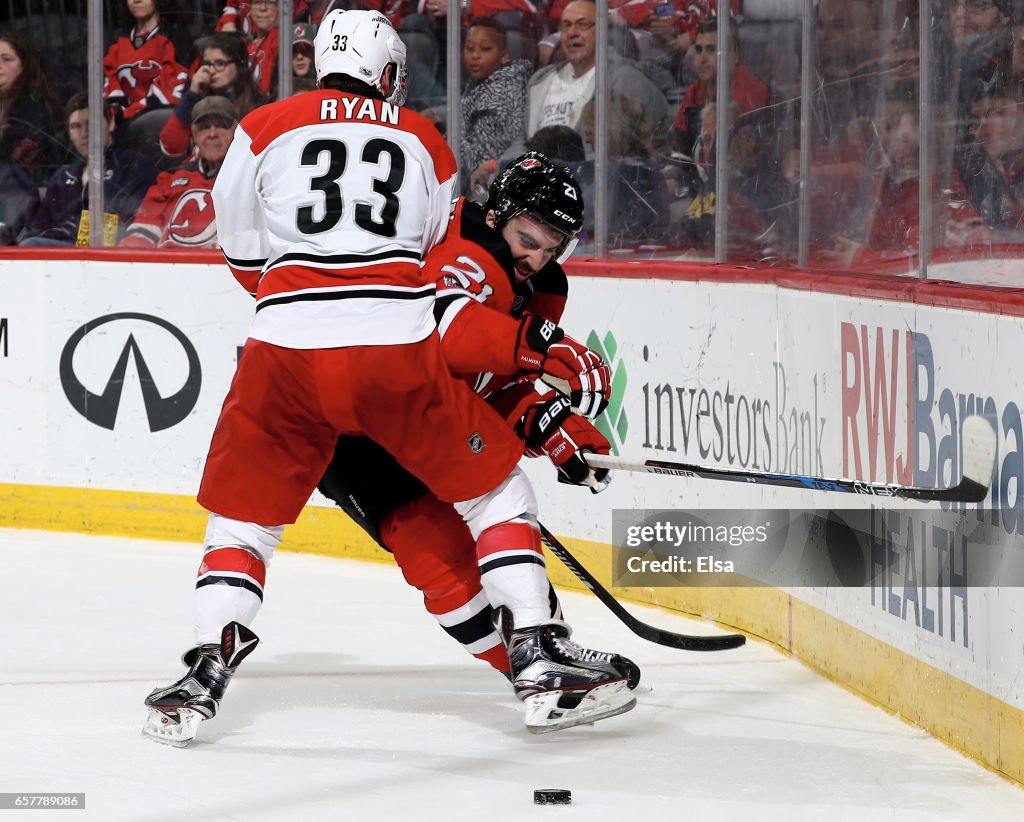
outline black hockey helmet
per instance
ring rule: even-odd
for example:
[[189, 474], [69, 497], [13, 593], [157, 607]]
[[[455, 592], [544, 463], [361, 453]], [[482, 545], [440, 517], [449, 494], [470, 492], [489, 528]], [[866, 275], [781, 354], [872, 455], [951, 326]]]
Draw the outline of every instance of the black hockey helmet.
[[540, 152], [529, 152], [518, 157], [491, 184], [484, 210], [495, 212], [495, 227], [501, 229], [509, 220], [524, 212], [566, 237], [557, 252], [558, 261], [562, 262], [570, 255], [575, 243], [576, 236], [583, 226], [584, 205], [582, 191], [573, 174], [566, 168], [553, 162]]

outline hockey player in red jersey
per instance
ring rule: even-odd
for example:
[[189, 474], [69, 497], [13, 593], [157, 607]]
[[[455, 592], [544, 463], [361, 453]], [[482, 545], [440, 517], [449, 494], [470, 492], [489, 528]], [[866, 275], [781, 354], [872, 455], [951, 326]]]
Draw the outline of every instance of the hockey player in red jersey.
[[[632, 706], [628, 690], [640, 676], [635, 665], [621, 656], [583, 650], [570, 641], [540, 551], [503, 549], [498, 555], [479, 555], [469, 530], [450, 504], [441, 502], [370, 439], [344, 437], [319, 487], [395, 558], [408, 582], [423, 592], [425, 606], [447, 633], [474, 655], [511, 677], [517, 694], [526, 702], [528, 728], [535, 732], [551, 731], [614, 715]], [[516, 159], [493, 183], [485, 205], [459, 200], [445, 241], [427, 255], [426, 270], [439, 284], [435, 312], [448, 365], [491, 402], [525, 441], [529, 456], [548, 456], [557, 468], [560, 481], [604, 490], [608, 471], [591, 472], [581, 452], [609, 453], [609, 443], [589, 421], [571, 410], [573, 399], [548, 389], [539, 392], [517, 349], [521, 338], [545, 328], [556, 338], [569, 284], [557, 258], [567, 257], [583, 219], [582, 193], [570, 172], [534, 152]], [[609, 707], [597, 700], [572, 702], [573, 697], [595, 682], [590, 671], [570, 688], [565, 668], [559, 668], [556, 686], [546, 657], [577, 667], [584, 655], [605, 674], [609, 668], [628, 679], [620, 694], [627, 702]], [[503, 637], [494, 623], [491, 594], [496, 588], [514, 590], [517, 602], [549, 602], [550, 616], [541, 624]]]
[[[536, 500], [518, 464], [524, 446], [496, 412], [448, 372], [433, 316], [435, 285], [424, 282], [420, 262], [445, 233], [456, 174], [455, 158], [429, 120], [401, 106], [405, 91], [405, 48], [387, 19], [374, 11], [328, 13], [314, 40], [319, 89], [253, 110], [239, 125], [213, 192], [221, 248], [235, 278], [256, 297], [255, 319], [213, 435], [198, 499], [211, 512], [196, 589], [196, 646], [184, 655], [188, 672], [178, 681], [148, 695], [147, 736], [181, 746], [193, 740], [200, 720], [213, 718], [234, 670], [259, 641], [249, 627], [260, 607], [266, 569], [286, 524], [293, 523], [330, 462], [340, 435], [367, 435], [379, 443], [441, 500], [452, 503], [473, 535], [480, 555], [541, 548], [528, 522]], [[519, 349], [543, 373], [578, 386], [580, 405], [599, 409], [609, 388], [596, 376], [593, 362], [548, 338], [523, 336]], [[516, 627], [548, 621], [547, 602], [516, 611]]]

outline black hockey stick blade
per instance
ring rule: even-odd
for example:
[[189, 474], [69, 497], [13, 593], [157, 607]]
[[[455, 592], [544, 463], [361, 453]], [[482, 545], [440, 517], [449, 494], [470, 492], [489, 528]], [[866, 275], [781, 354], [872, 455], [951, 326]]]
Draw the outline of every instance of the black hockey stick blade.
[[585, 454], [588, 464], [596, 468], [604, 468], [706, 479], [714, 479], [746, 483], [910, 499], [922, 501], [981, 502], [987, 497], [993, 473], [996, 445], [996, 435], [991, 423], [983, 417], [975, 415], [965, 419], [961, 427], [963, 472], [959, 482], [951, 488], [932, 488], [845, 479], [818, 478], [791, 474], [749, 472], [737, 469], [694, 465], [663, 460], [621, 457], [608, 455]]
[[634, 633], [644, 639], [660, 645], [688, 651], [717, 651], [733, 649], [745, 645], [746, 637], [741, 634], [702, 636], [680, 634], [661, 629], [641, 621], [628, 612], [541, 523], [540, 528], [542, 540], [552, 553], [621, 621]]

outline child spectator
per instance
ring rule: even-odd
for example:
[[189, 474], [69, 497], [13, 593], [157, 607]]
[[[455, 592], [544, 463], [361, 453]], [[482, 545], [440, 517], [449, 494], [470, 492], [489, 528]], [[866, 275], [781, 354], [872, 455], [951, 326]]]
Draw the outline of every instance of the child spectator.
[[[22, 246], [57, 246], [88, 245], [89, 223], [88, 199], [89, 141], [89, 101], [87, 92], [80, 92], [72, 97], [67, 106], [67, 127], [70, 141], [79, 158], [58, 169], [51, 179], [39, 207], [19, 242]], [[105, 245], [112, 246], [124, 235], [127, 225], [134, 219], [136, 211], [156, 175], [156, 170], [150, 161], [138, 154], [112, 145], [114, 122], [110, 111], [105, 109], [104, 150], [104, 205], [106, 210], [104, 224]]]
[[120, 35], [109, 48], [104, 59], [104, 97], [107, 104], [114, 109], [116, 122], [133, 118], [146, 109], [176, 105], [181, 98], [188, 75], [186, 67], [190, 46], [187, 37], [163, 21], [157, 0], [127, 0], [127, 7], [135, 22], [129, 33]]
[[240, 35], [228, 32], [218, 32], [201, 39], [196, 44], [202, 58], [173, 114], [164, 126], [160, 136], [161, 149], [168, 157], [182, 157], [188, 152], [194, 106], [202, 99], [211, 95], [221, 96], [233, 103], [237, 116], [242, 117], [253, 109], [265, 103], [267, 99], [255, 85], [250, 71], [245, 44]]
[[462, 110], [460, 166], [471, 191], [475, 181], [486, 180], [497, 170], [497, 160], [525, 128], [526, 100], [526, 83], [532, 71], [532, 64], [526, 60], [510, 61], [504, 31], [493, 18], [476, 18], [470, 25], [463, 47], [463, 64], [468, 79], [462, 97]]
[[226, 98], [212, 95], [199, 101], [193, 110], [192, 136], [199, 156], [175, 171], [161, 173], [150, 189], [125, 237], [118, 245], [125, 248], [211, 248], [217, 246], [216, 224], [211, 191], [217, 174], [233, 138], [237, 117], [232, 105]]

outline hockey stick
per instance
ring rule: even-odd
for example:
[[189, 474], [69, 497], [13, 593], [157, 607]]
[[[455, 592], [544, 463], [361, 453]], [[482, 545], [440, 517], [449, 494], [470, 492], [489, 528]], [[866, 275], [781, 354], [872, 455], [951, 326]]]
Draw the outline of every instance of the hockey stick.
[[591, 467], [758, 484], [911, 499], [925, 501], [980, 502], [986, 498], [992, 478], [996, 445], [996, 436], [992, 425], [982, 417], [977, 415], [966, 418], [962, 425], [963, 472], [960, 481], [951, 488], [931, 488], [844, 479], [817, 478], [791, 474], [749, 472], [730, 468], [702, 466], [654, 459], [628, 458], [588, 453], [584, 456]]
[[605, 606], [634, 633], [644, 639], [665, 646], [690, 651], [713, 651], [726, 650], [742, 646], [746, 641], [746, 637], [740, 634], [731, 634], [715, 636], [698, 636], [679, 634], [655, 627], [641, 621], [629, 613], [579, 562], [541, 523], [540, 530], [543, 542], [549, 549]]

